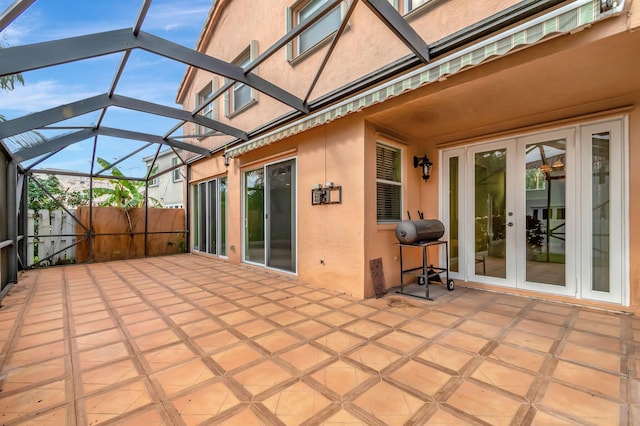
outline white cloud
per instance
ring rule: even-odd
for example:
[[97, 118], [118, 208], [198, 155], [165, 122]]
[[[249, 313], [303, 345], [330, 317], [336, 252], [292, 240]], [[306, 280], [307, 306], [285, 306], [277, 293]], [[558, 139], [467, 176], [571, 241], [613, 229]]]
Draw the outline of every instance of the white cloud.
[[155, 30], [171, 31], [184, 28], [193, 28], [200, 29], [210, 9], [212, 2], [209, 0], [207, 1], [193, 2], [189, 5], [182, 2], [160, 3], [152, 6], [146, 19], [143, 25], [143, 29], [152, 32]]
[[[43, 81], [31, 82], [24, 86], [18, 86], [12, 91], [3, 93], [0, 97], [0, 114], [6, 111], [21, 112], [18, 115], [40, 111], [76, 101], [99, 94], [101, 92], [94, 90], [89, 90], [85, 88], [71, 85], [66, 85], [54, 80], [41, 80]], [[17, 114], [9, 114], [5, 113], [8, 118]]]

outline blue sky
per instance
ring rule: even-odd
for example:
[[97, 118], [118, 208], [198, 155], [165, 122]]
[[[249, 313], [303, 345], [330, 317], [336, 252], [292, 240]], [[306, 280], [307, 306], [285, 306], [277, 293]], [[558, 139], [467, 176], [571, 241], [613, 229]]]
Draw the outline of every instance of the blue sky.
[[[38, 0], [0, 34], [3, 45], [16, 46], [130, 27], [134, 25], [143, 0]], [[120, 53], [23, 73], [25, 84], [11, 92], [0, 93], [0, 114], [10, 119], [108, 92], [123, 53]], [[116, 94], [176, 107], [175, 100], [179, 84], [187, 66], [141, 51], [133, 51], [116, 90]], [[194, 47], [213, 0], [153, 0], [141, 30], [190, 48]], [[149, 133], [165, 134], [177, 121], [110, 107], [102, 125]], [[91, 151], [93, 143], [89, 140], [71, 146], [38, 166], [88, 172], [90, 168]], [[97, 154], [112, 162], [142, 145], [137, 142], [100, 137]], [[121, 169], [132, 176], [141, 176], [145, 169], [142, 157], [155, 154], [155, 149], [149, 148], [121, 165]], [[90, 126], [98, 120], [99, 114], [93, 113], [65, 122], [71, 126]], [[48, 130], [41, 132], [48, 138], [70, 130]], [[0, 13], [12, 4], [14, 0], [0, 0]]]

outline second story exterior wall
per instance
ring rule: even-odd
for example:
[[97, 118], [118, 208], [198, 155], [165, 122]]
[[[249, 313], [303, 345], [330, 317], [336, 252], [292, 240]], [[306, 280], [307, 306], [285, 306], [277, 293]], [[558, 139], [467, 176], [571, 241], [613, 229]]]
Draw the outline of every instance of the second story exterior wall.
[[[332, 53], [313, 90], [308, 94], [313, 80], [331, 45], [331, 31], [350, 10], [351, 1], [345, 0], [323, 20], [282, 48], [255, 69], [254, 73], [300, 98], [312, 101], [410, 55], [410, 51], [363, 2], [357, 2], [345, 30]], [[263, 53], [306, 16], [329, 1], [325, 0], [272, 0], [268, 2], [257, 2], [250, 0], [221, 0], [215, 3], [198, 45], [198, 49], [214, 57], [241, 66], [246, 64]], [[422, 2], [407, 0], [397, 0], [391, 2], [426, 43], [433, 43], [514, 5], [516, 1], [506, 0], [487, 3], [468, 0], [433, 0]], [[237, 84], [224, 95], [219, 97], [204, 113], [215, 119], [246, 131], [254, 130], [262, 125], [291, 111], [290, 107], [241, 84]], [[208, 95], [226, 83], [225, 77], [190, 68], [178, 93], [178, 102], [183, 104], [185, 109], [192, 110]], [[223, 145], [233, 139], [229, 137], [201, 138], [201, 143], [211, 147]], [[185, 126], [185, 134], [202, 133], [192, 123]], [[405, 15], [413, 3], [413, 9]]]

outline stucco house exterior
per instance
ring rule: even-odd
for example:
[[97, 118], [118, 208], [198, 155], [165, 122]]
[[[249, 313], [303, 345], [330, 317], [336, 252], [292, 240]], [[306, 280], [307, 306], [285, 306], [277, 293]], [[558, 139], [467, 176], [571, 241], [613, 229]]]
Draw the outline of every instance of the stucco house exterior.
[[[433, 57], [421, 62], [363, 2], [316, 0], [218, 0], [213, 5], [196, 49], [245, 68], [322, 108], [312, 114], [295, 116], [288, 107], [247, 86], [189, 67], [176, 98], [187, 109], [249, 132], [249, 141], [232, 140], [186, 124], [183, 131], [214, 151], [213, 157], [189, 159], [187, 178], [192, 252], [222, 257], [232, 263], [245, 263], [291, 275], [305, 282], [366, 298], [375, 296], [369, 260], [381, 258], [387, 288], [400, 283], [399, 251], [395, 234], [397, 222], [422, 215], [443, 221], [450, 250], [450, 273], [456, 284], [611, 309], [640, 311], [640, 235], [637, 218], [640, 213], [640, 170], [634, 167], [640, 157], [640, 78], [640, 2], [628, 0], [519, 1], [399, 0], [389, 2], [430, 48]], [[255, 68], [250, 64], [287, 32], [333, 2], [336, 7]], [[331, 192], [330, 200], [313, 199], [314, 188]], [[421, 164], [433, 163], [427, 180]], [[443, 261], [444, 249], [429, 255]]]
[[168, 149], [158, 153], [158, 155], [153, 155], [142, 158], [148, 170], [171, 170], [167, 173], [164, 173], [149, 181], [148, 190], [148, 196], [158, 202], [164, 208], [184, 208], [184, 179], [185, 169], [181, 155], [183, 155], [182, 150], [176, 150]]

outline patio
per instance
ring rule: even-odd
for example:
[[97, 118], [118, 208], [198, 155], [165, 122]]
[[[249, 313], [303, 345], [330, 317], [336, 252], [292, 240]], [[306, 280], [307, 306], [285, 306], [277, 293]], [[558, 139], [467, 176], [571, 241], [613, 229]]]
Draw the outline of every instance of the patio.
[[640, 346], [640, 320], [630, 316], [458, 287], [430, 302], [390, 293], [383, 298], [361, 301], [312, 287], [283, 276], [194, 254], [25, 271], [0, 308], [0, 424], [93, 425], [97, 424], [176, 425], [202, 423], [236, 425], [267, 424], [545, 424], [637, 424], [640, 420], [640, 406], [637, 350]]

